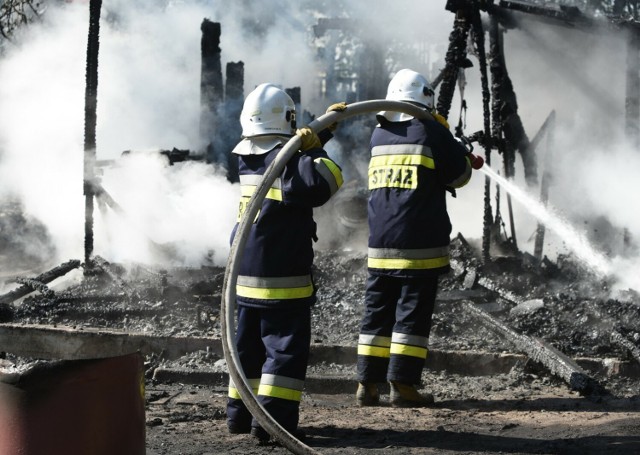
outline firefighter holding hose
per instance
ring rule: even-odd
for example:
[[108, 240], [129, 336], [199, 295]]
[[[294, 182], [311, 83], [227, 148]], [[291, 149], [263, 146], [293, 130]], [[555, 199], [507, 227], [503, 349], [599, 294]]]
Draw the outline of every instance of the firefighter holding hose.
[[371, 155], [368, 172], [369, 199], [368, 204], [369, 239], [368, 244], [368, 274], [365, 296], [365, 305], [358, 342], [357, 378], [359, 383], [355, 400], [359, 406], [376, 406], [379, 402], [379, 384], [390, 383], [390, 403], [396, 407], [425, 407], [434, 402], [432, 394], [422, 394], [417, 390], [428, 351], [427, 347], [438, 284], [438, 276], [449, 271], [449, 249], [451, 226], [446, 205], [446, 193], [462, 187], [470, 180], [472, 169], [482, 167], [483, 159], [471, 154], [450, 132], [445, 119], [434, 111], [434, 92], [426, 78], [413, 70], [403, 68], [389, 82], [386, 99], [413, 103], [429, 111], [434, 119], [422, 120], [401, 112], [383, 111], [376, 116], [379, 122], [371, 137]]
[[[296, 115], [294, 102], [285, 91], [272, 84], [265, 83], [260, 85], [246, 97], [240, 117], [243, 138], [232, 152], [238, 157], [241, 194], [238, 217], [239, 222], [248, 202], [271, 162], [294, 134], [301, 136], [301, 149], [286, 165], [282, 173], [271, 186], [251, 227], [241, 262], [236, 288], [237, 302], [237, 316], [236, 345], [242, 368], [259, 402], [283, 428], [300, 439], [304, 436], [298, 431], [299, 409], [308, 361], [311, 333], [311, 307], [316, 299], [316, 289], [311, 274], [313, 255], [312, 243], [316, 239], [316, 224], [313, 218], [313, 208], [323, 205], [333, 196], [343, 183], [341, 169], [321, 147], [333, 136], [328, 129], [316, 135], [309, 127], [296, 130]], [[227, 406], [227, 426], [231, 433], [250, 433], [261, 442], [267, 442], [271, 437], [250, 414], [235, 386], [231, 381]], [[232, 239], [238, 227], [237, 223], [232, 232]], [[340, 104], [329, 109], [343, 109]]]

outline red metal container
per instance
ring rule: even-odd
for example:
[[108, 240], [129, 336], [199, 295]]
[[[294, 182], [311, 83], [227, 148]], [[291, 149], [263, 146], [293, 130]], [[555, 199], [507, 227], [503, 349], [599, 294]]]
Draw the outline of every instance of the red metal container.
[[136, 455], [145, 453], [145, 414], [143, 357], [138, 353], [110, 358], [36, 363], [26, 371], [16, 374], [0, 374], [0, 455], [112, 455], [117, 454]]

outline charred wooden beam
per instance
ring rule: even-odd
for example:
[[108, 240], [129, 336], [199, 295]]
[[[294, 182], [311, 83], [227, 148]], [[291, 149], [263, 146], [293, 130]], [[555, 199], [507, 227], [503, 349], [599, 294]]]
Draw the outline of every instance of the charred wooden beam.
[[46, 288], [45, 284], [50, 282], [64, 275], [70, 271], [80, 266], [80, 260], [71, 260], [64, 263], [31, 279], [16, 280], [22, 285], [16, 289], [0, 296], [0, 305], [6, 305], [37, 290]]
[[95, 267], [99, 269], [108, 275], [125, 293], [129, 299], [135, 298], [139, 298], [137, 292], [130, 287], [120, 276], [119, 272], [108, 262], [103, 258], [97, 255], [94, 259], [94, 263]]
[[[518, 111], [517, 97], [507, 68], [503, 47], [503, 33], [496, 17], [492, 15], [490, 30], [490, 54], [492, 81], [494, 123], [499, 125], [505, 142], [502, 146], [502, 150], [505, 168], [505, 178], [512, 178], [515, 173], [515, 150], [519, 152], [523, 160], [525, 179], [530, 186], [537, 182], [537, 165], [535, 155], [529, 146], [530, 142]], [[494, 127], [493, 133], [498, 136], [498, 132]]]
[[[521, 13], [533, 19], [556, 25], [583, 30], [589, 32], [596, 32], [604, 27], [619, 31], [628, 31], [634, 34], [640, 33], [640, 22], [634, 18], [634, 14], [629, 14], [614, 6], [612, 14], [606, 14], [599, 17], [588, 16], [575, 6], [564, 5], [548, 2], [542, 4], [524, 0], [502, 0], [497, 4], [493, 4], [492, 0], [488, 0], [492, 3], [480, 7], [492, 14], [498, 14], [502, 23], [512, 28], [517, 26], [517, 21], [515, 13]], [[475, 1], [473, 0], [460, 0], [464, 1]]]
[[223, 101], [223, 91], [220, 42], [221, 28], [220, 23], [213, 22], [205, 18], [201, 24], [201, 70], [200, 93], [201, 116], [200, 117], [200, 136], [203, 143], [209, 146], [213, 140], [217, 109]]
[[89, 8], [90, 12], [86, 62], [85, 108], [84, 131], [84, 166], [83, 191], [85, 198], [85, 230], [84, 249], [85, 271], [90, 268], [94, 242], [93, 222], [94, 198], [93, 183], [95, 178], [97, 106], [98, 64], [99, 42], [99, 26], [102, 0], [90, 0]]
[[361, 31], [361, 28], [357, 21], [347, 18], [319, 18], [317, 24], [313, 26], [314, 35], [319, 38], [325, 35], [327, 31], [332, 30]]
[[104, 188], [101, 184], [95, 184], [94, 187], [94, 192], [98, 200], [103, 202], [107, 204], [110, 208], [120, 215], [124, 215], [125, 212], [122, 208]]
[[432, 88], [435, 90], [438, 86], [444, 77], [445, 76], [446, 68], [442, 68], [436, 77], [431, 81]]
[[358, 65], [358, 73], [357, 96], [358, 100], [367, 100], [379, 98], [381, 93], [386, 93], [386, 89], [389, 82], [385, 68], [385, 55], [383, 49], [376, 44], [369, 44], [374, 40], [365, 34], [363, 38], [364, 49], [360, 54]]
[[31, 288], [35, 291], [40, 292], [44, 296], [50, 298], [54, 296], [55, 292], [48, 288], [46, 284], [36, 280], [28, 278], [20, 278], [15, 281], [19, 284], [27, 286]]
[[221, 128], [219, 130], [219, 136], [223, 144], [221, 144], [225, 151], [226, 158], [227, 178], [230, 182], [234, 183], [239, 181], [238, 167], [238, 161], [232, 156], [231, 152], [241, 137], [242, 131], [241, 125], [239, 120], [244, 100], [244, 63], [240, 61], [238, 62], [228, 62], [226, 67], [224, 117]]
[[609, 338], [611, 342], [623, 348], [636, 362], [640, 363], [640, 348], [623, 335], [616, 327], [620, 327], [619, 323], [615, 319], [611, 317], [599, 306], [591, 302], [587, 302], [586, 308], [590, 314], [597, 319], [598, 325], [608, 328], [606, 329], [609, 333]]
[[[480, 70], [482, 92], [483, 108], [483, 135], [484, 139], [482, 145], [485, 150], [485, 160], [488, 166], [491, 164], [491, 150], [492, 146], [491, 125], [491, 113], [490, 109], [491, 101], [491, 95], [489, 87], [487, 62], [485, 46], [484, 31], [479, 9], [476, 7], [471, 9], [470, 13], [472, 34], [479, 62]], [[482, 255], [484, 261], [486, 262], [490, 260], [491, 228], [493, 221], [490, 199], [490, 179], [486, 175], [485, 180], [484, 203]]]
[[532, 360], [541, 364], [548, 369], [550, 373], [564, 380], [572, 389], [584, 395], [604, 395], [608, 394], [605, 389], [573, 360], [543, 340], [519, 333], [469, 301], [463, 301], [462, 305], [465, 310], [476, 317], [489, 328], [502, 336], [513, 344], [515, 348], [527, 354]]
[[241, 61], [237, 62], [227, 62], [226, 67], [225, 94], [225, 111], [228, 115], [231, 111], [237, 112], [238, 116], [241, 110], [244, 97], [244, 63]]
[[467, 17], [466, 9], [461, 9], [456, 12], [453, 28], [449, 37], [449, 46], [445, 58], [445, 67], [442, 72], [440, 87], [438, 94], [437, 105], [437, 111], [446, 118], [448, 117], [460, 68], [467, 66], [468, 59], [466, 57], [467, 39], [471, 25]]
[[301, 103], [301, 88], [298, 86], [296, 87], [285, 88], [285, 91], [292, 99], [297, 109]]
[[506, 9], [530, 14], [537, 18], [550, 20], [571, 26], [584, 25], [594, 25], [594, 20], [583, 13], [578, 7], [548, 3], [543, 5], [539, 4], [535, 4], [527, 1], [501, 0], [497, 6]]
[[613, 330], [610, 335], [610, 339], [612, 343], [616, 344], [622, 347], [634, 358], [636, 362], [640, 363], [640, 348], [625, 337], [617, 331]]

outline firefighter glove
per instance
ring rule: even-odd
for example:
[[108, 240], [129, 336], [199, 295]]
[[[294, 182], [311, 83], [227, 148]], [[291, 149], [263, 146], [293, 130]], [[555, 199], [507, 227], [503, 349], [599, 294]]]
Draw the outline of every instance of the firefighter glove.
[[[347, 106], [346, 102], [338, 102], [340, 103], [335, 103], [329, 106], [330, 107], [326, 110], [326, 114], [327, 113], [335, 111], [338, 112], [342, 112], [346, 110]], [[332, 132], [336, 130], [337, 126], [337, 122], [328, 126], [328, 129]]]
[[315, 148], [321, 148], [322, 144], [318, 136], [310, 127], [305, 127], [300, 129], [296, 130], [296, 134], [301, 138], [301, 143], [300, 150], [304, 152], [305, 151]]
[[439, 123], [441, 124], [448, 129], [449, 129], [449, 125], [445, 117], [435, 111], [433, 111], [432, 114], [433, 118]]

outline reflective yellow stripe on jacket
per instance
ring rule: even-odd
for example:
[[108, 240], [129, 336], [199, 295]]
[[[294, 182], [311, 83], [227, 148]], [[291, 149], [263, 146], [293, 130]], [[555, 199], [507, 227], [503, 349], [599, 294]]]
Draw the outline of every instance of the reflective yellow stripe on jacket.
[[369, 163], [368, 176], [368, 186], [370, 190], [387, 187], [393, 188], [414, 189], [418, 188], [418, 166], [422, 166], [430, 169], [435, 169], [435, 165], [431, 149], [427, 146], [415, 144], [396, 144], [392, 145], [374, 146], [371, 152], [372, 156]]
[[343, 183], [343, 178], [342, 173], [339, 167], [332, 161], [328, 159], [324, 158], [318, 158], [314, 160], [315, 166], [316, 171], [327, 181], [330, 187], [331, 195], [335, 194], [342, 185]]
[[380, 269], [433, 269], [443, 267], [449, 265], [449, 246], [421, 249], [402, 249], [380, 248], [368, 248], [368, 267]]
[[314, 291], [311, 276], [309, 275], [286, 277], [253, 277], [239, 275], [237, 281], [236, 292], [238, 297], [242, 297], [266, 300], [294, 299], [311, 297]]
[[[238, 223], [239, 222], [243, 213], [245, 211], [251, 197], [255, 192], [259, 183], [263, 177], [262, 175], [240, 175], [241, 195], [237, 219]], [[283, 201], [281, 179], [277, 178], [273, 183], [267, 193], [264, 199], [269, 199], [277, 201]], [[258, 219], [259, 211], [255, 218]]]

